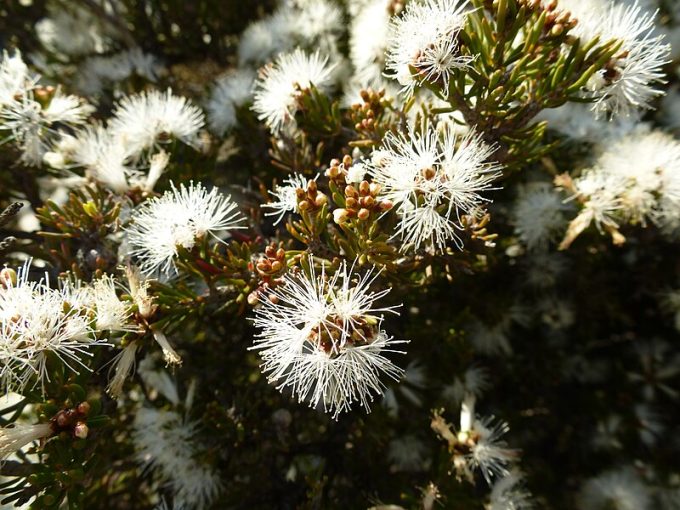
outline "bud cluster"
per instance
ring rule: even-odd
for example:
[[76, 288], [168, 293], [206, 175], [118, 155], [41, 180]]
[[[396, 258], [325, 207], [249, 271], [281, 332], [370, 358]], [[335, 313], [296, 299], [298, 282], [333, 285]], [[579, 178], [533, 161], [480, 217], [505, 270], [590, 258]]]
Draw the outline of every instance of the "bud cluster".
[[[344, 155], [342, 162], [336, 159], [332, 160], [326, 174], [338, 188], [337, 192], [333, 196], [335, 200], [341, 207], [333, 211], [334, 220], [336, 224], [341, 225], [354, 218], [362, 221], [366, 221], [379, 215], [391, 209], [393, 205], [391, 201], [380, 197], [381, 185], [363, 180], [364, 171], [362, 162], [354, 164], [353, 159], [348, 155]], [[342, 194], [339, 192], [342, 188]]]
[[89, 429], [86, 423], [90, 410], [90, 405], [87, 401], [79, 403], [76, 407], [60, 410], [50, 421], [51, 427], [55, 434], [68, 433], [74, 438], [83, 439], [88, 437]]
[[380, 119], [388, 105], [388, 101], [385, 96], [385, 89], [381, 88], [377, 91], [370, 88], [360, 90], [360, 97], [364, 103], [356, 103], [352, 105], [348, 112], [349, 117], [355, 129], [361, 137], [372, 140], [380, 140], [383, 134]]
[[320, 209], [325, 205], [326, 205], [328, 200], [326, 195], [318, 189], [316, 181], [310, 180], [307, 184], [306, 190], [301, 188], [296, 189], [297, 205], [298, 209], [301, 213], [308, 212], [314, 212]]

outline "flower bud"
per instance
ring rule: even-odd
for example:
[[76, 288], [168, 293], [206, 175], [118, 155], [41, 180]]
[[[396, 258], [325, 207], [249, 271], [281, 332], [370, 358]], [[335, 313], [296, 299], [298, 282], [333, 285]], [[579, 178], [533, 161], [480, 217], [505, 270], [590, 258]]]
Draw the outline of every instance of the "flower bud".
[[340, 225], [346, 222], [349, 217], [348, 211], [345, 209], [341, 208], [333, 210], [333, 214], [334, 222], [339, 225]]
[[6, 288], [14, 287], [17, 283], [17, 274], [15, 270], [7, 267], [4, 267], [0, 272], [0, 284]]
[[89, 429], [85, 422], [79, 422], [75, 425], [73, 433], [75, 437], [80, 439], [84, 439], [88, 437]]

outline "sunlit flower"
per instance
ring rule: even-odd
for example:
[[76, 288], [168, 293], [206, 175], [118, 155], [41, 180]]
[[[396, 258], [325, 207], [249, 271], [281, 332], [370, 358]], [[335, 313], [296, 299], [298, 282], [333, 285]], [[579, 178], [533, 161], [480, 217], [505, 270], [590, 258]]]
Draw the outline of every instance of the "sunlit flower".
[[463, 244], [457, 232], [463, 228], [460, 222], [461, 214], [478, 216], [481, 206], [490, 200], [480, 194], [484, 191], [494, 189], [493, 182], [501, 174], [499, 165], [489, 160], [494, 150], [483, 142], [480, 136], [473, 133], [460, 138], [449, 129], [444, 129], [442, 134], [431, 128], [424, 133], [411, 130], [407, 133], [398, 134], [388, 133], [381, 148], [374, 153], [371, 174], [374, 181], [382, 186], [384, 196], [394, 204], [401, 219], [395, 237], [402, 237], [408, 246], [430, 245], [439, 250], [443, 250], [447, 242], [453, 240], [459, 247]]
[[187, 187], [182, 183], [178, 189], [171, 183], [172, 188], [160, 197], [154, 197], [142, 203], [135, 211], [132, 224], [127, 228], [127, 236], [130, 247], [130, 255], [138, 259], [142, 272], [148, 275], [159, 272], [168, 275], [176, 271], [175, 262], [179, 248], [191, 250], [199, 239], [207, 235], [217, 238], [230, 230], [242, 228], [243, 217], [230, 197], [223, 195], [214, 187], [210, 192], [200, 184], [191, 184]]
[[384, 374], [395, 380], [403, 373], [384, 354], [395, 351], [393, 346], [404, 341], [392, 340], [381, 328], [383, 318], [380, 312], [394, 312], [394, 307], [378, 308], [373, 304], [386, 295], [390, 290], [374, 292], [369, 289], [378, 276], [372, 270], [360, 275], [344, 264], [329, 278], [323, 267], [320, 275], [300, 273], [284, 276], [284, 283], [271, 290], [273, 297], [263, 296], [261, 307], [255, 310], [254, 324], [260, 330], [251, 349], [259, 350], [263, 361], [262, 368], [271, 382], [277, 384], [280, 390], [289, 389], [299, 401], [307, 401], [312, 408], [320, 404], [335, 417], [357, 402], [367, 409], [374, 396], [382, 394], [385, 387], [379, 377]]
[[449, 83], [453, 73], [466, 68], [474, 58], [460, 53], [458, 34], [463, 27], [466, 19], [466, 11], [469, 7], [468, 0], [427, 0], [420, 2], [410, 2], [401, 16], [394, 18], [391, 24], [386, 66], [392, 77], [396, 79], [408, 95], [412, 94], [415, 88], [426, 81], [440, 85], [443, 95], [448, 96]]
[[273, 64], [268, 65], [261, 70], [260, 76], [255, 83], [254, 103], [252, 109], [265, 124], [275, 133], [280, 131], [286, 126], [290, 127], [295, 125], [294, 115], [298, 110], [298, 98], [301, 92], [313, 86], [322, 92], [328, 92], [333, 84], [332, 75], [333, 66], [328, 66], [328, 59], [317, 52], [310, 55], [298, 48], [294, 52], [280, 55]]

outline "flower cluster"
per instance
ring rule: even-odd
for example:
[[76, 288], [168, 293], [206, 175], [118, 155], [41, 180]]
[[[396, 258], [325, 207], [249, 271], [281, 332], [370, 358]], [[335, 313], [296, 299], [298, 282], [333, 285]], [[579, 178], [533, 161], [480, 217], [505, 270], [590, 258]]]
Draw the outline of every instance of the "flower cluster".
[[58, 289], [51, 288], [46, 274], [45, 280], [37, 282], [29, 281], [29, 264], [25, 264], [18, 272], [8, 269], [3, 269], [0, 290], [0, 358], [2, 362], [0, 381], [4, 391], [19, 390], [49, 380], [48, 362], [50, 354], [54, 354], [67, 366], [76, 372], [81, 367], [89, 369], [80, 358], [91, 355], [91, 348], [107, 343], [98, 333], [107, 331], [118, 332], [134, 329], [129, 322], [130, 306], [118, 298], [113, 279], [106, 277], [95, 281], [93, 285], [87, 286], [67, 281]]
[[257, 335], [252, 349], [259, 351], [263, 361], [262, 367], [270, 382], [277, 384], [279, 390], [290, 390], [299, 401], [307, 401], [311, 407], [322, 406], [336, 417], [357, 402], [368, 410], [374, 395], [381, 395], [385, 387], [379, 376], [383, 374], [397, 381], [402, 372], [385, 354], [395, 352], [393, 346], [404, 341], [391, 338], [381, 329], [383, 318], [378, 312], [395, 312], [394, 307], [378, 308], [373, 304], [386, 295], [390, 290], [374, 292], [369, 289], [379, 273], [371, 270], [361, 275], [343, 263], [330, 278], [324, 266], [318, 276], [311, 266], [309, 275], [302, 272], [284, 276], [282, 284], [271, 289], [271, 294], [262, 296], [261, 307], [255, 310], [254, 325], [261, 330]]
[[38, 86], [38, 76], [32, 75], [18, 52], [11, 56], [5, 50], [0, 66], [0, 136], [3, 141], [12, 140], [21, 152], [21, 160], [29, 165], [39, 166], [52, 141], [58, 140], [60, 131], [59, 126], [63, 128], [82, 125], [93, 111], [93, 107], [77, 96], [63, 94], [59, 88]]
[[243, 217], [230, 197], [220, 194], [216, 187], [209, 191], [200, 184], [192, 182], [188, 187], [181, 183], [179, 189], [172, 184], [170, 190], [160, 197], [150, 199], [141, 204], [135, 211], [134, 220], [127, 230], [127, 237], [130, 249], [129, 254], [139, 260], [141, 271], [148, 275], [160, 273], [168, 276], [177, 271], [175, 263], [180, 249], [191, 250], [197, 242], [209, 235], [216, 239], [230, 230], [242, 228]]
[[582, 203], [581, 213], [571, 222], [562, 246], [566, 247], [593, 221], [599, 229], [617, 229], [622, 222], [645, 225], [649, 221], [671, 230], [676, 229], [680, 223], [680, 143], [661, 131], [631, 133], [617, 140], [597, 159], [592, 167], [587, 169], [567, 187], [573, 189], [573, 197]]
[[423, 133], [412, 130], [406, 133], [387, 135], [380, 149], [374, 153], [370, 172], [374, 181], [382, 186], [384, 196], [393, 203], [400, 217], [400, 222], [395, 236], [401, 237], [406, 246], [412, 245], [416, 248], [427, 245], [439, 250], [444, 250], [448, 241], [452, 240], [461, 248], [462, 242], [457, 231], [462, 230], [461, 215], [479, 216], [482, 206], [489, 200], [479, 193], [494, 189], [493, 181], [501, 175], [500, 166], [489, 159], [495, 150], [483, 142], [480, 136], [473, 133], [460, 137], [448, 127], [441, 133], [430, 127]]
[[466, 21], [466, 12], [470, 7], [468, 0], [429, 0], [422, 2], [413, 2], [408, 4], [405, 11], [401, 16], [394, 18], [390, 27], [389, 43], [386, 66], [393, 78], [397, 80], [406, 94], [413, 94], [414, 89], [425, 82], [438, 83], [444, 96], [448, 96], [449, 82], [456, 71], [465, 69], [474, 57], [460, 53], [458, 35]]
[[[199, 456], [203, 452], [196, 438], [201, 423], [189, 419], [194, 389], [190, 387], [184, 402], [180, 402], [176, 386], [165, 372], [159, 373], [147, 370], [145, 376], [146, 381], [172, 403], [173, 409], [158, 409], [154, 407], [141, 407], [136, 412], [133, 425], [132, 438], [136, 447], [139, 463], [153, 472], [166, 490], [170, 491], [174, 499], [174, 508], [197, 509], [208, 508], [219, 494], [223, 485], [208, 463], [201, 460]], [[185, 414], [178, 411], [180, 407], [185, 407]]]
[[265, 67], [260, 71], [260, 76], [255, 84], [253, 110], [258, 116], [273, 132], [277, 133], [284, 129], [290, 129], [296, 127], [295, 114], [299, 109], [298, 98], [301, 93], [312, 86], [323, 92], [328, 92], [333, 84], [332, 66], [328, 66], [328, 59], [317, 52], [310, 55], [298, 48], [294, 52], [280, 55], [273, 64]]
[[572, 14], [578, 21], [573, 33], [585, 41], [591, 41], [597, 38], [604, 41], [613, 40], [620, 42], [619, 48], [613, 59], [601, 70], [595, 72], [587, 85], [591, 97], [597, 98], [592, 108], [599, 113], [608, 112], [628, 116], [637, 108], [650, 108], [652, 100], [663, 92], [656, 85], [663, 83], [664, 75], [661, 67], [668, 62], [670, 46], [664, 42], [664, 37], [655, 33], [654, 15], [644, 11], [642, 6], [636, 2], [630, 5], [609, 0], [560, 0], [559, 7], [563, 10]]

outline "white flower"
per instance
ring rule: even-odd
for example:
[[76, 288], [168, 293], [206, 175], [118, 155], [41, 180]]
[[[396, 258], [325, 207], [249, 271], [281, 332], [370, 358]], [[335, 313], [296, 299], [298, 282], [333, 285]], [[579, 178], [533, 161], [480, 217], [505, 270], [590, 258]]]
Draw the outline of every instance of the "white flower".
[[501, 174], [499, 165], [488, 160], [494, 149], [482, 142], [481, 137], [473, 133], [460, 138], [448, 128], [441, 133], [431, 127], [424, 134], [412, 130], [401, 134], [388, 133], [380, 150], [374, 153], [371, 173], [373, 180], [382, 186], [383, 195], [394, 204], [401, 219], [396, 236], [400, 236], [409, 244], [413, 244], [417, 248], [424, 244], [429, 244], [442, 251], [448, 241], [453, 240], [461, 247], [462, 243], [456, 231], [461, 229], [460, 214], [478, 215], [480, 207], [489, 200], [479, 195], [483, 191], [493, 189], [493, 181]]
[[327, 0], [291, 0], [290, 4], [297, 10], [294, 16], [295, 24], [295, 30], [297, 34], [307, 41], [321, 43], [322, 49], [327, 50], [332, 43], [334, 37], [342, 35], [344, 31], [343, 11], [334, 2]]
[[289, 50], [293, 39], [293, 35], [296, 30], [295, 14], [291, 9], [280, 8], [271, 15], [261, 20], [256, 21], [250, 24], [241, 35], [239, 43], [238, 53], [240, 66], [249, 62], [264, 62], [273, 55], [279, 52]]
[[566, 208], [562, 198], [550, 183], [544, 183], [534, 182], [522, 188], [514, 207], [514, 218], [515, 230], [522, 242], [531, 250], [538, 250], [547, 248], [549, 242], [559, 234], [563, 232], [566, 222], [564, 214]]
[[133, 48], [108, 56], [93, 56], [84, 60], [78, 70], [77, 83], [78, 89], [87, 95], [95, 95], [100, 93], [104, 87], [111, 87], [117, 85], [134, 75], [141, 77], [154, 83], [162, 72], [163, 67], [155, 56], [145, 53], [139, 48]]
[[23, 61], [20, 52], [16, 51], [11, 57], [7, 51], [3, 51], [3, 57], [0, 63], [0, 109], [5, 105], [14, 102], [16, 97], [24, 96], [30, 90], [34, 88], [35, 84], [38, 80], [38, 76], [33, 76], [29, 73], [29, 69]]
[[616, 227], [621, 220], [644, 225], [650, 220], [666, 228], [674, 228], [680, 225], [680, 143], [661, 131], [653, 131], [630, 134], [611, 144], [589, 169], [574, 181], [574, 186], [583, 203], [582, 211], [570, 226], [569, 235], [574, 237], [594, 221], [597, 227], [610, 226]]
[[107, 46], [101, 24], [99, 22], [100, 18], [94, 15], [89, 9], [85, 9], [74, 6], [70, 8], [59, 4], [47, 3], [49, 17], [42, 18], [35, 26], [36, 35], [42, 44], [52, 52], [73, 56], [85, 55], [92, 53], [100, 53], [106, 50]]
[[[283, 181], [285, 185], [276, 185], [273, 191], [268, 192], [277, 200], [262, 205], [262, 207], [267, 208], [272, 210], [265, 213], [265, 216], [278, 216], [274, 224], [278, 224], [285, 216], [289, 212], [295, 212], [297, 209], [297, 196], [296, 189], [306, 190], [309, 179], [303, 175], [295, 173], [289, 176]], [[318, 176], [313, 179], [316, 180]]]
[[4, 52], [3, 62], [0, 66], [0, 134], [3, 130], [8, 132], [3, 141], [12, 140], [22, 153], [21, 160], [30, 166], [39, 166], [51, 143], [58, 138], [60, 125], [71, 127], [82, 125], [95, 108], [76, 96], [64, 96], [59, 89], [53, 92], [48, 104], [44, 106], [34, 98], [35, 80], [31, 80], [19, 54], [11, 58]]
[[237, 123], [236, 110], [251, 100], [252, 96], [252, 88], [254, 80], [254, 74], [249, 69], [239, 69], [231, 73], [225, 75], [218, 79], [213, 89], [209, 100], [206, 106], [210, 127], [215, 134], [221, 135], [225, 132], [235, 127]]
[[639, 121], [640, 114], [632, 112], [627, 116], [618, 116], [611, 119], [604, 119], [591, 109], [593, 105], [570, 102], [557, 108], [544, 109], [537, 115], [536, 120], [544, 120], [548, 122], [548, 127], [557, 131], [561, 134], [575, 140], [589, 142], [595, 141], [604, 144], [609, 140], [620, 137], [633, 130]]
[[481, 367], [471, 366], [464, 373], [462, 377], [455, 376], [453, 384], [447, 386], [443, 389], [442, 396], [446, 399], [458, 405], [462, 402], [466, 395], [472, 395], [478, 398], [491, 386], [488, 370]]
[[137, 308], [137, 311], [141, 317], [148, 319], [155, 311], [157, 307], [152, 296], [149, 295], [148, 291], [149, 281], [143, 278], [139, 269], [128, 262], [125, 268], [125, 272], [128, 284], [125, 288], [132, 299]]
[[347, 172], [345, 179], [348, 184], [358, 184], [363, 181], [365, 176], [368, 171], [368, 166], [364, 163], [360, 162], [356, 162], [351, 165]]
[[200, 184], [191, 183], [187, 188], [183, 183], [178, 190], [171, 182], [172, 189], [165, 192], [163, 196], [152, 198], [142, 203], [133, 213], [133, 223], [126, 229], [131, 255], [139, 260], [141, 271], [148, 275], [159, 272], [169, 275], [176, 270], [175, 262], [179, 247], [190, 251], [199, 239], [209, 235], [219, 239], [218, 235], [234, 229], [245, 228], [239, 224], [245, 220], [230, 197], [220, 194], [215, 187], [210, 192]]
[[517, 471], [513, 471], [496, 481], [492, 487], [489, 504], [485, 506], [486, 510], [527, 510], [533, 507], [530, 494], [527, 490], [522, 487], [523, 478]]
[[106, 343], [96, 338], [94, 329], [90, 326], [92, 309], [87, 289], [81, 289], [80, 285], [66, 286], [59, 290], [52, 289], [45, 281], [35, 282], [28, 281], [29, 263], [19, 270], [16, 284], [6, 283], [0, 290], [0, 386], [6, 391], [15, 389], [19, 392], [33, 380], [33, 385], [42, 384], [49, 379], [46, 365], [48, 352], [54, 353], [66, 366], [75, 371], [74, 364], [90, 370], [81, 360], [81, 356], [91, 356], [90, 348]]
[[294, 116], [298, 109], [297, 100], [300, 92], [313, 86], [323, 93], [327, 93], [333, 84], [332, 75], [333, 66], [329, 66], [327, 58], [321, 56], [319, 52], [309, 55], [298, 48], [294, 52], [280, 55], [274, 63], [263, 68], [255, 84], [254, 104], [252, 108], [258, 116], [275, 134], [285, 127], [295, 127], [295, 121]]
[[461, 405], [460, 429], [457, 435], [458, 442], [468, 446], [469, 452], [462, 458], [455, 459], [454, 463], [459, 471], [472, 481], [472, 471], [479, 470], [489, 485], [494, 477], [503, 477], [509, 474], [507, 466], [517, 458], [517, 451], [508, 449], [506, 443], [500, 438], [510, 429], [505, 422], [494, 422], [493, 417], [477, 417], [474, 410], [475, 404], [475, 397], [469, 394]]
[[[132, 438], [137, 450], [136, 457], [139, 463], [153, 472], [164, 486], [172, 492], [176, 507], [197, 510], [208, 508], [221, 492], [222, 484], [218, 475], [203, 458], [202, 451], [196, 437], [200, 427], [199, 421], [193, 421], [174, 410], [141, 407], [137, 411], [133, 424]], [[191, 391], [186, 400], [185, 407], [190, 408]]]
[[148, 173], [144, 173], [139, 165], [134, 163], [133, 153], [123, 142], [102, 125], [96, 124], [78, 132], [73, 142], [63, 149], [58, 146], [45, 156], [45, 161], [70, 161], [71, 166], [79, 166], [85, 169], [86, 176], [117, 193], [123, 194], [133, 188], [139, 188], [148, 192], [152, 191], [156, 183], [169, 163], [169, 154], [162, 150], [151, 156], [148, 161]]
[[648, 488], [636, 473], [632, 467], [626, 467], [616, 470], [608, 471], [586, 482], [580, 492], [577, 501], [580, 510], [647, 510], [652, 508], [652, 498]]
[[89, 115], [94, 111], [94, 107], [84, 102], [81, 98], [71, 95], [63, 95], [58, 89], [47, 107], [43, 110], [42, 114], [46, 122], [50, 124], [57, 122], [73, 125], [80, 125], [86, 122]]
[[488, 355], [493, 354], [503, 354], [508, 355], [512, 353], [512, 349], [507, 334], [507, 321], [503, 320], [494, 325], [488, 325], [475, 318], [466, 329], [466, 337], [477, 352]]
[[387, 294], [389, 290], [374, 292], [368, 290], [378, 276], [371, 270], [362, 275], [356, 274], [344, 262], [332, 277], [328, 278], [323, 267], [320, 275], [300, 273], [284, 276], [284, 283], [268, 291], [274, 297], [262, 295], [262, 306], [255, 310], [254, 325], [262, 331], [256, 336], [252, 349], [260, 351], [263, 372], [267, 373], [270, 382], [277, 383], [280, 390], [289, 389], [300, 402], [307, 401], [312, 408], [320, 404], [335, 417], [357, 402], [368, 410], [370, 400], [383, 393], [385, 386], [380, 380], [382, 373], [397, 381], [402, 372], [383, 354], [394, 351], [392, 346], [403, 341], [394, 340], [381, 330], [382, 316], [378, 312], [394, 312], [394, 307], [376, 308], [374, 303]]
[[143, 151], [153, 147], [167, 138], [175, 138], [189, 145], [198, 146], [198, 132], [204, 125], [204, 116], [201, 110], [184, 97], [173, 95], [169, 89], [164, 93], [157, 91], [144, 92], [140, 94], [125, 97], [115, 107], [112, 118], [109, 123], [109, 128], [113, 136], [120, 139], [128, 151], [133, 154], [139, 154]]
[[113, 277], [105, 275], [95, 280], [92, 286], [92, 299], [96, 312], [96, 328], [101, 331], [105, 330], [112, 331], [136, 331], [138, 326], [130, 321], [131, 313], [131, 308], [129, 303], [120, 300], [116, 292], [116, 282]]
[[594, 110], [601, 113], [606, 112], [627, 116], [636, 108], [648, 109], [652, 100], [663, 92], [654, 86], [664, 82], [663, 66], [669, 61], [670, 46], [663, 42], [663, 36], [655, 35], [654, 15], [644, 11], [637, 2], [632, 5], [627, 5], [609, 0], [586, 1], [578, 0], [561, 0], [558, 7], [571, 12], [578, 22], [571, 33], [587, 41], [599, 36], [601, 43], [613, 40], [621, 41], [621, 47], [611, 61], [606, 64], [605, 69], [598, 71], [591, 79], [587, 87], [597, 99], [593, 106]]
[[387, 56], [387, 69], [402, 86], [402, 90], [409, 95], [413, 93], [414, 89], [425, 81], [440, 84], [443, 95], [448, 96], [450, 78], [455, 71], [465, 69], [474, 58], [459, 54], [458, 34], [464, 25], [469, 4], [467, 0], [425, 0], [421, 2], [410, 2], [401, 16], [393, 19], [390, 28], [390, 38]]
[[355, 71], [354, 80], [363, 87], [367, 85], [374, 86], [379, 85], [382, 81], [382, 76], [385, 63], [385, 53], [387, 48], [390, 25], [389, 1], [383, 0], [370, 0], [357, 14], [352, 20], [349, 37], [350, 53], [350, 58]]
[[71, 159], [75, 165], [84, 167], [91, 178], [118, 193], [124, 193], [130, 189], [130, 180], [136, 176], [137, 172], [130, 163], [132, 152], [126, 148], [120, 139], [116, 138], [103, 125], [92, 125], [77, 133], [75, 144], [70, 153], [66, 155], [66, 159]]
[[32, 425], [15, 424], [10, 427], [6, 427], [0, 428], [0, 462], [9, 456], [30, 443], [49, 436], [54, 433], [51, 424], [47, 423]]
[[156, 327], [152, 327], [153, 334], [154, 338], [159, 345], [161, 347], [166, 365], [179, 365], [182, 363], [182, 359], [169, 342], [165, 334], [161, 330]]
[[675, 400], [680, 394], [672, 382], [680, 372], [680, 354], [674, 353], [669, 344], [658, 339], [652, 341], [642, 342], [634, 346], [640, 362], [640, 371], [628, 372], [628, 379], [634, 382], [639, 387], [644, 398], [648, 401], [654, 401], [659, 394], [663, 394], [668, 397]]
[[342, 34], [344, 26], [341, 9], [333, 2], [326, 0], [291, 0], [282, 3], [271, 15], [250, 24], [240, 37], [238, 52], [240, 66], [247, 63], [263, 63], [281, 53], [287, 52], [298, 46], [308, 49], [316, 49], [328, 54], [337, 54], [338, 36]]
[[109, 373], [113, 372], [113, 377], [111, 377], [106, 391], [114, 398], [119, 398], [122, 393], [124, 383], [133, 371], [136, 359], [136, 355], [139, 345], [133, 341], [118, 353], [114, 359]]

